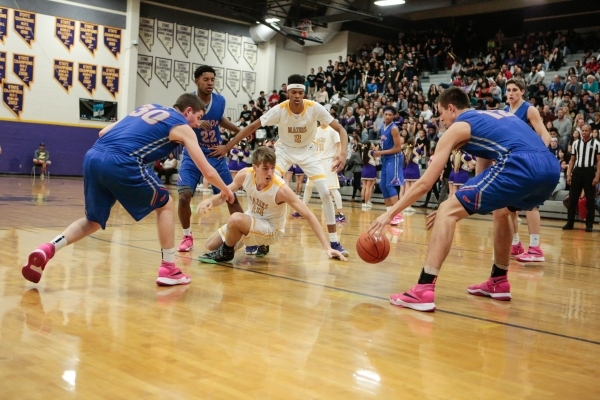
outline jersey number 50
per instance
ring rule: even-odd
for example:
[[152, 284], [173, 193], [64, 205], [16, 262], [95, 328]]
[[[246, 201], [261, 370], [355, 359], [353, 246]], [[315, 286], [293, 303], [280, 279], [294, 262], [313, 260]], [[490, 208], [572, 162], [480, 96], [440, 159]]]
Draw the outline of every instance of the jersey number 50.
[[148, 104], [140, 107], [129, 114], [129, 116], [137, 117], [140, 116], [142, 120], [151, 125], [153, 125], [168, 118], [170, 114], [167, 110], [157, 110], [155, 106]]

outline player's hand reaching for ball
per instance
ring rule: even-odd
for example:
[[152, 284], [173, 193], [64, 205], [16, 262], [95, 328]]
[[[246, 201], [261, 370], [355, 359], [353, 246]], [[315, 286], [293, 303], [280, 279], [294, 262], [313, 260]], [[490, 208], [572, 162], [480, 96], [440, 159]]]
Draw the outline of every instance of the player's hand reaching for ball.
[[426, 230], [431, 230], [434, 225], [437, 213], [437, 211], [433, 211], [433, 212], [427, 215], [426, 218], [427, 219], [426, 224]]
[[211, 199], [207, 199], [198, 204], [196, 211], [197, 214], [206, 214], [212, 207], [212, 203]]
[[225, 145], [218, 145], [210, 148], [211, 152], [210, 154], [209, 152], [209, 157], [217, 157], [220, 159], [226, 156], [228, 152], [227, 146]]
[[377, 218], [371, 225], [368, 231], [369, 235], [377, 237], [381, 235], [384, 228], [389, 225], [393, 217], [388, 211]]
[[331, 248], [330, 248], [326, 250], [326, 252], [329, 258], [338, 258], [342, 261], [347, 261], [347, 259], [338, 251]]

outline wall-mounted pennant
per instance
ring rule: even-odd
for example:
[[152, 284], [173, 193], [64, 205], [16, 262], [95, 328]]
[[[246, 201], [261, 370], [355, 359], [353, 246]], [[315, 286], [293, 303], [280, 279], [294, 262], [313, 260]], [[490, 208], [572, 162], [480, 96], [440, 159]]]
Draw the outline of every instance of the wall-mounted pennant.
[[53, 75], [55, 79], [68, 94], [70, 90], [73, 85], [73, 80], [74, 62], [71, 61], [57, 60], [55, 58], [53, 67], [54, 71]]
[[34, 62], [35, 56], [25, 55], [14, 53], [13, 56], [13, 71], [22, 82], [29, 88], [30, 88], [34, 78]]
[[257, 63], [257, 50], [258, 46], [254, 43], [244, 42], [243, 47], [243, 56], [246, 61], [253, 70]]
[[218, 32], [212, 31], [211, 38], [211, 46], [220, 63], [222, 64], [226, 54], [226, 34]]
[[3, 86], [3, 101], [6, 106], [19, 118], [24, 106], [24, 85], [4, 83]]
[[14, 28], [18, 35], [31, 47], [31, 43], [35, 40], [36, 13], [27, 12], [18, 10], [14, 10]]
[[8, 8], [4, 7], [0, 7], [0, 42], [4, 43], [4, 40], [7, 35], [8, 29], [7, 31], [8, 23]]
[[115, 98], [119, 91], [119, 77], [120, 69], [112, 67], [106, 67], [102, 66], [101, 69], [101, 80], [102, 84], [111, 95]]
[[154, 69], [155, 74], [158, 78], [165, 86], [167, 89], [172, 76], [172, 59], [167, 59], [156, 57], [155, 60], [155, 71]]
[[154, 32], [155, 20], [148, 18], [141, 18], [140, 16], [139, 23], [139, 36], [141, 40], [149, 51], [151, 51], [151, 48], [154, 43]]
[[150, 87], [150, 80], [152, 79], [152, 75], [153, 57], [145, 55], [138, 55], [137, 69], [137, 73], [144, 82]]
[[72, 46], [74, 45], [75, 27], [75, 21], [69, 19], [61, 18], [56, 17], [55, 22], [55, 35], [58, 40], [70, 51]]
[[199, 52], [204, 61], [205, 60], [208, 54], [209, 42], [209, 29], [194, 28], [194, 42], [195, 46]]
[[112, 28], [108, 27], [104, 27], [104, 43], [109, 50], [114, 56], [116, 58], [118, 58], [118, 54], [120, 53], [121, 49], [122, 30], [120, 29]]
[[234, 35], [228, 34], [228, 40], [227, 47], [230, 53], [233, 57], [237, 64], [239, 61], [242, 55], [242, 38], [243, 37]]
[[224, 68], [218, 67], [212, 67], [215, 71], [215, 81], [214, 88], [218, 93], [222, 93], [224, 89]]
[[170, 55], [173, 47], [174, 33], [174, 23], [166, 22], [157, 20], [157, 36], [159, 40], [163, 45]]
[[95, 51], [97, 50], [98, 38], [99, 26], [95, 24], [80, 22], [80, 29], [79, 38], [80, 40], [91, 54], [95, 57]]
[[0, 52], [0, 84], [4, 82], [4, 80], [6, 77], [6, 63], [7, 53], [5, 52]]
[[175, 79], [181, 86], [184, 91], [186, 91], [189, 84], [190, 68], [190, 63], [188, 62], [174, 61], [173, 75]]
[[227, 75], [226, 82], [227, 80], [227, 85], [234, 95], [237, 97], [238, 92], [240, 91], [241, 71], [237, 70], [227, 69]]
[[245, 92], [252, 98], [253, 94], [255, 93], [256, 79], [256, 73], [247, 71], [243, 71], [242, 74], [242, 86]]
[[192, 34], [192, 27], [188, 26], [182, 25], [177, 24], [176, 29], [176, 40], [179, 45], [187, 58], [191, 50]]
[[204, 64], [199, 64], [193, 63], [192, 65], [191, 74], [190, 72], [192, 82], [196, 83], [195, 82], [195, 72], [197, 68], [203, 65]]
[[92, 96], [96, 88], [97, 76], [97, 66], [92, 64], [78, 63], [78, 80], [84, 87]]

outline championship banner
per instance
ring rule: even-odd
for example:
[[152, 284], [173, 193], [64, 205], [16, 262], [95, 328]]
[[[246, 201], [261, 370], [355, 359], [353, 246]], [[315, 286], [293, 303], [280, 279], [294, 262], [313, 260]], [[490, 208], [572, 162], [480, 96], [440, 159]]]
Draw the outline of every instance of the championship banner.
[[190, 63], [188, 62], [174, 61], [174, 65], [173, 72], [175, 80], [179, 83], [183, 90], [186, 91], [189, 83], [190, 69]]
[[101, 80], [102, 84], [111, 95], [112, 95], [114, 99], [119, 91], [119, 76], [120, 68], [106, 67], [102, 66], [101, 69]]
[[95, 57], [95, 51], [97, 50], [98, 38], [99, 26], [95, 24], [80, 22], [79, 37], [80, 40], [91, 54]]
[[176, 40], [179, 45], [187, 58], [191, 50], [192, 40], [192, 27], [183, 25], [176, 24]]
[[137, 68], [137, 73], [144, 82], [150, 87], [150, 80], [152, 79], [152, 75], [153, 57], [145, 55], [138, 55]]
[[227, 85], [232, 92], [237, 98], [237, 95], [240, 90], [241, 72], [238, 70], [227, 69], [226, 81]]
[[22, 82], [29, 88], [33, 82], [34, 66], [34, 62], [35, 56], [24, 55], [15, 53], [13, 55], [13, 71]]
[[121, 50], [122, 30], [120, 29], [112, 28], [108, 27], [104, 27], [104, 43], [109, 50], [114, 56], [117, 60], [119, 54]]
[[198, 28], [194, 28], [194, 42], [195, 46], [199, 52], [204, 61], [205, 60], [208, 54], [209, 42], [209, 30], [205, 29]]
[[256, 80], [256, 73], [247, 71], [243, 71], [242, 74], [242, 86], [245, 92], [251, 97], [252, 97], [255, 92]]
[[31, 44], [35, 39], [36, 14], [28, 12], [18, 10], [14, 10], [14, 29], [21, 38], [31, 47]]
[[70, 89], [73, 85], [73, 80], [74, 62], [71, 61], [57, 60], [55, 58], [53, 66], [54, 73], [53, 74], [55, 79], [68, 94]]
[[212, 67], [215, 71], [215, 81], [214, 88], [220, 95], [223, 91], [224, 87], [224, 68], [218, 67]]
[[155, 20], [153, 19], [140, 17], [139, 22], [139, 36], [141, 40], [149, 51], [151, 51], [151, 48], [154, 43], [154, 34]]
[[4, 80], [6, 77], [6, 61], [7, 53], [5, 52], [0, 52], [0, 84], [4, 82]]
[[247, 42], [243, 42], [243, 56], [249, 65], [253, 70], [257, 63], [257, 50], [258, 46], [255, 44]]
[[92, 96], [96, 88], [97, 76], [97, 66], [92, 64], [79, 63], [78, 68], [78, 80], [84, 87]]
[[19, 118], [20, 114], [23, 110], [24, 102], [24, 87], [23, 85], [4, 83], [3, 86], [3, 101], [6, 106]]
[[173, 47], [174, 33], [174, 23], [165, 22], [157, 20], [157, 36], [159, 40], [163, 45], [170, 55]]
[[4, 7], [0, 7], [0, 42], [4, 43], [4, 40], [7, 35], [8, 17], [8, 8]]
[[191, 74], [190, 72], [192, 82], [196, 83], [195, 82], [195, 73], [196, 69], [205, 64], [199, 64], [193, 63], [192, 65]]
[[211, 42], [211, 48], [212, 48], [220, 63], [222, 64], [226, 54], [226, 35], [227, 34], [213, 31], [212, 32], [210, 44]]
[[172, 76], [172, 59], [167, 59], [156, 57], [155, 60], [155, 71], [154, 69], [155, 74], [158, 78], [165, 86], [167, 89]]
[[75, 41], [74, 37], [75, 35], [75, 21], [69, 19], [61, 18], [56, 17], [55, 22], [55, 35], [58, 40], [65, 46], [69, 52]]
[[242, 54], [242, 38], [243, 37], [234, 35], [228, 34], [228, 42], [227, 46], [230, 53], [233, 57], [236, 62], [238, 64]]

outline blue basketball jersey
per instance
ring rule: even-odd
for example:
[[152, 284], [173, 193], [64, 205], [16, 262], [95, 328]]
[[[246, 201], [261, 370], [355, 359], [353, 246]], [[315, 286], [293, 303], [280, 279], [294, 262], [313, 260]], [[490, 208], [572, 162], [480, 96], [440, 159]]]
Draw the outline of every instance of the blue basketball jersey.
[[[200, 128], [193, 128], [194, 132], [195, 132], [201, 149], [206, 155], [210, 153], [210, 147], [220, 145], [222, 141], [220, 130], [220, 122], [224, 115], [226, 102], [223, 96], [215, 93], [211, 93], [211, 99], [210, 103], [206, 105], [207, 109], [201, 121], [209, 121], [211, 126], [209, 130], [205, 130]], [[188, 152], [185, 148], [183, 152], [186, 157]]]
[[[521, 119], [524, 122], [529, 124], [527, 115], [529, 107], [533, 107], [532, 106], [529, 102], [524, 101], [518, 108], [514, 113], [514, 115]], [[507, 105], [504, 109], [504, 111], [509, 112], [510, 112], [510, 105]]]
[[549, 152], [540, 137], [529, 126], [516, 116], [504, 111], [490, 111], [468, 110], [461, 113], [454, 122], [467, 122], [471, 127], [471, 137], [468, 143], [462, 147], [463, 151], [475, 156], [487, 159], [497, 160], [513, 152]]
[[[392, 129], [397, 126], [393, 122], [387, 126], [383, 125], [380, 130], [380, 144], [381, 150], [388, 150], [394, 148], [394, 142], [392, 134]], [[392, 159], [402, 154], [401, 150], [398, 154], [388, 154], [382, 156], [382, 162], [388, 159]]]
[[156, 104], [150, 104], [139, 107], [117, 123], [93, 145], [93, 149], [115, 154], [121, 154], [135, 157], [145, 163], [149, 163], [167, 157], [174, 149], [178, 147], [179, 143], [169, 141], [169, 134], [172, 128], [181, 125], [188, 125], [187, 121], [176, 109], [166, 107]]

